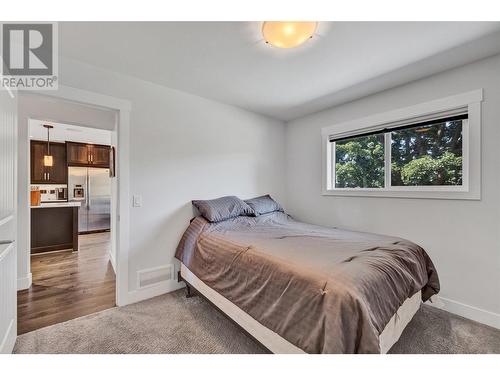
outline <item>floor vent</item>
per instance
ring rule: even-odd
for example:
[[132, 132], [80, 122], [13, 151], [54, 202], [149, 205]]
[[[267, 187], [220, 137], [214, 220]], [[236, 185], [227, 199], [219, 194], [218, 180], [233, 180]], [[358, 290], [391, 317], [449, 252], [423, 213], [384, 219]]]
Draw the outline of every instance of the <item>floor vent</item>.
[[171, 264], [167, 265], [143, 270], [137, 271], [137, 286], [139, 289], [151, 286], [167, 281], [174, 280], [174, 266]]

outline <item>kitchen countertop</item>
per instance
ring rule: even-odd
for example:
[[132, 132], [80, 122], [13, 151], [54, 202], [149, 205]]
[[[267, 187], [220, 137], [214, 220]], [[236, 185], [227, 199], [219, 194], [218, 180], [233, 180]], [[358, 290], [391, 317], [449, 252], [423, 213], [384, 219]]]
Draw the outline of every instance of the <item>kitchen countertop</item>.
[[79, 207], [81, 206], [81, 202], [75, 201], [70, 201], [66, 202], [61, 202], [45, 203], [41, 203], [41, 205], [37, 206], [31, 206], [31, 208], [46, 208], [65, 207]]

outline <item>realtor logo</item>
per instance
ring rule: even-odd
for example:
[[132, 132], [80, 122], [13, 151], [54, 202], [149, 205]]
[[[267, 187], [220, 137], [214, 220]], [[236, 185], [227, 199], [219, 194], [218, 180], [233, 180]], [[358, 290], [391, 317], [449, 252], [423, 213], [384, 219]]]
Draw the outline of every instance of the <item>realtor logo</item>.
[[57, 89], [57, 24], [53, 23], [3, 23], [1, 28], [2, 32], [1, 40], [2, 44], [1, 50], [2, 56], [1, 86], [4, 88], [16, 88], [22, 90], [38, 90]]

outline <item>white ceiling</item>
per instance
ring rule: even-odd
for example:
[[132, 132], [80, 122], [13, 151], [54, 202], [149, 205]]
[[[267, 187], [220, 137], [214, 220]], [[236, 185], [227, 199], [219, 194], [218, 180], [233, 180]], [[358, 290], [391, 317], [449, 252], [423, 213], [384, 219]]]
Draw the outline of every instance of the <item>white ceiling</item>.
[[36, 120], [29, 120], [29, 135], [32, 140], [47, 140], [47, 129], [42, 126], [45, 124], [51, 125], [55, 127], [50, 130], [50, 140], [56, 142], [62, 142], [69, 141], [96, 144], [111, 144], [111, 132], [107, 130], [72, 125], [46, 121]]
[[[283, 120], [289, 120], [358, 97], [500, 52], [500, 22], [320, 22], [316, 37], [297, 49], [287, 50], [273, 48], [263, 42], [260, 33], [261, 22], [124, 22], [106, 23], [59, 23], [60, 54], [64, 56], [194, 94], [237, 106]], [[491, 33], [496, 39], [487, 38]]]

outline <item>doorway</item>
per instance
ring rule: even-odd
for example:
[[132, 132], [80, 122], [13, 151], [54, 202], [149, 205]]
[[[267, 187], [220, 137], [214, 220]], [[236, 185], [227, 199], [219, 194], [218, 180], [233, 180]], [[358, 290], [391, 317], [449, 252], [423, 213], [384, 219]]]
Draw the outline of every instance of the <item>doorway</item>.
[[[112, 193], [110, 226], [110, 230], [87, 230], [79, 235], [79, 251], [63, 251], [41, 256], [32, 261], [30, 252], [22, 251], [18, 252], [18, 288], [20, 295], [19, 302], [22, 303], [22, 293], [31, 286], [32, 282], [39, 281], [38, 276], [41, 269], [47, 270], [48, 265], [52, 266], [53, 283], [48, 285], [49, 272], [43, 276], [45, 285], [39, 285], [40, 289], [46, 296], [59, 294], [59, 301], [67, 307], [68, 311], [66, 320], [114, 306], [127, 304], [128, 297], [127, 283], [128, 223], [128, 157], [116, 151], [115, 169], [118, 175], [112, 179], [111, 189]], [[18, 181], [20, 198], [19, 203], [19, 228], [29, 227], [30, 217], [30, 192], [26, 186], [29, 181], [29, 160], [23, 160], [23, 147], [25, 152], [29, 149], [28, 122], [34, 119], [42, 119], [46, 122], [55, 122], [95, 129], [103, 128], [102, 123], [94, 116], [90, 124], [82, 121], [81, 115], [87, 108], [94, 112], [105, 111], [112, 113], [113, 125], [107, 128], [111, 133], [111, 143], [117, 151], [118, 145], [125, 154], [128, 150], [128, 127], [130, 104], [126, 101], [86, 91], [61, 86], [58, 91], [42, 95], [38, 94], [26, 94], [24, 106], [21, 94], [18, 116], [19, 120], [19, 166]], [[29, 230], [19, 230], [18, 241], [21, 251], [31, 242]], [[69, 274], [79, 280], [79, 286], [74, 285], [69, 287], [73, 294], [63, 296], [61, 288], [72, 284]], [[41, 316], [48, 313], [33, 314], [30, 321], [43, 320]], [[56, 323], [59, 318], [46, 318], [44, 325]], [[92, 282], [92, 275], [100, 277], [99, 286]], [[118, 212], [120, 208], [122, 220], [118, 221]], [[36, 104], [37, 100], [42, 100], [42, 104]], [[90, 303], [85, 304], [79, 303], [85, 300]], [[87, 270], [82, 264], [90, 265]], [[79, 276], [75, 270], [82, 271]], [[100, 290], [97, 296], [93, 292]], [[78, 256], [80, 264], [76, 261]], [[102, 218], [97, 221], [102, 223]]]
[[[110, 170], [112, 144], [112, 131], [31, 118], [28, 122], [30, 144], [29, 150], [30, 208], [30, 262], [32, 278], [32, 286], [18, 293], [18, 335], [27, 332], [110, 308], [115, 306], [115, 257], [112, 252], [111, 213], [112, 192]], [[46, 157], [50, 157], [50, 166], [45, 165]]]

